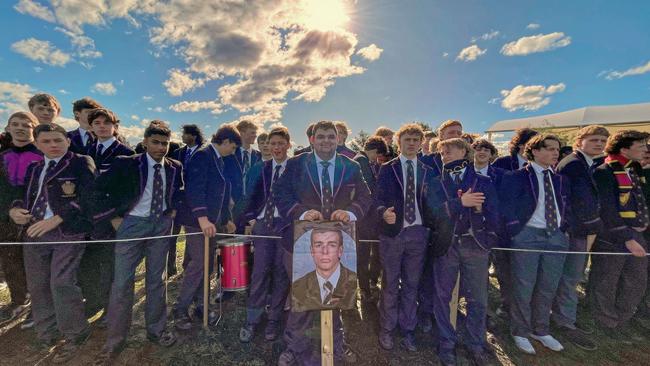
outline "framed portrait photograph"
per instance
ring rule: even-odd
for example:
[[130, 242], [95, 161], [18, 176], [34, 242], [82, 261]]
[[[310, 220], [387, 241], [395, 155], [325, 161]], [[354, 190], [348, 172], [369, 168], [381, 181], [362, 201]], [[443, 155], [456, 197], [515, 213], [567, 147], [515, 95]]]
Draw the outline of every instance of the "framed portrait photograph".
[[294, 226], [294, 245], [292, 269], [292, 285], [291, 292], [292, 310], [298, 312], [313, 310], [350, 309], [354, 307], [357, 284], [356, 234], [354, 222], [348, 223], [337, 221], [297, 221]]

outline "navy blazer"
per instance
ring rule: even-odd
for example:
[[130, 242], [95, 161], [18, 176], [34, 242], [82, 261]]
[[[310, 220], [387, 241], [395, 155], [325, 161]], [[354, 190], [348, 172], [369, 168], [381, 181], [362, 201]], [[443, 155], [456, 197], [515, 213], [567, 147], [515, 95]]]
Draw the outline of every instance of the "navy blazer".
[[[495, 187], [497, 190], [501, 183], [502, 179], [504, 175], [507, 171], [503, 169], [490, 164], [488, 167], [487, 175], [491, 180]], [[475, 168], [475, 173], [480, 174]]]
[[[98, 207], [93, 218], [96, 222], [109, 220], [117, 216], [122, 217], [133, 210], [143, 195], [147, 183], [148, 169], [147, 153], [128, 156], [120, 156], [115, 159], [109, 169], [99, 175], [96, 182]], [[182, 173], [182, 165], [178, 161], [165, 157], [163, 161], [165, 172], [165, 192], [166, 214], [178, 208], [184, 185]]]
[[[244, 169], [242, 157], [242, 149], [240, 145], [233, 155], [228, 156], [223, 159], [225, 168], [225, 175], [231, 186], [231, 197], [236, 204], [242, 197], [244, 192], [244, 173]], [[258, 162], [262, 160], [261, 152], [251, 148], [250, 167], [254, 166]]]
[[[569, 227], [569, 232], [573, 235], [584, 237], [593, 234], [597, 234], [602, 224], [599, 214], [600, 210], [600, 203], [598, 197], [598, 190], [591, 170], [581, 152], [574, 151], [559, 162], [556, 169], [558, 173], [566, 177], [569, 183], [571, 214], [567, 219]], [[600, 158], [595, 161], [595, 166], [601, 165], [604, 159]]]
[[353, 150], [344, 145], [338, 145], [336, 151], [337, 149], [337, 153], [345, 156], [351, 159], [354, 159], [357, 153]]
[[219, 157], [211, 144], [206, 144], [198, 149], [192, 156], [186, 169], [185, 202], [189, 215], [181, 215], [179, 224], [198, 227], [198, 217], [207, 217], [209, 221], [218, 226], [223, 226], [231, 219], [230, 202], [230, 184], [224, 173], [223, 159]]
[[70, 140], [70, 144], [69, 151], [80, 154], [87, 155], [87, 149], [96, 141], [96, 137], [92, 133], [91, 131], [87, 131], [90, 133], [88, 146], [84, 145], [82, 137], [78, 127], [77, 129], [67, 132], [67, 136]]
[[503, 169], [507, 171], [514, 171], [520, 169], [519, 162], [517, 154], [510, 154], [510, 155], [499, 157], [491, 164], [496, 167]]
[[421, 162], [428, 166], [432, 169], [435, 176], [439, 176], [443, 169], [443, 165], [440, 153], [435, 153], [420, 156], [419, 159]]
[[[311, 209], [321, 211], [322, 205], [320, 183], [316, 163], [315, 153], [302, 153], [289, 159], [284, 172], [274, 187], [273, 197], [280, 214], [291, 222], [298, 220], [303, 213]], [[336, 153], [335, 171], [333, 179], [333, 210], [344, 210], [352, 212], [359, 221], [368, 213], [372, 200], [367, 184], [363, 178], [358, 164], [345, 156]]]
[[[184, 165], [186, 165], [185, 158], [186, 152], [189, 146], [185, 145], [184, 146], [168, 153], [169, 157], [180, 162]], [[190, 157], [190, 158], [202, 147], [206, 145], [207, 144], [201, 144], [197, 146], [196, 146]], [[184, 172], [186, 175], [187, 171], [185, 168]]]
[[[499, 191], [499, 195], [501, 206], [501, 212], [505, 222], [505, 228], [508, 236], [513, 237], [521, 231], [531, 218], [537, 205], [537, 200], [539, 192], [539, 186], [537, 178], [531, 165], [528, 165], [521, 169], [505, 174]], [[567, 219], [569, 212], [568, 206], [570, 190], [566, 178], [559, 174], [554, 173], [551, 178], [554, 189], [556, 200], [561, 217], [561, 222], [559, 228], [564, 231], [567, 226]]]
[[[399, 156], [381, 166], [378, 179], [377, 190], [374, 196], [374, 205], [380, 233], [386, 236], [395, 237], [402, 231], [404, 220], [404, 186], [401, 162]], [[451, 239], [450, 232], [449, 212], [444, 205], [445, 199], [440, 180], [435, 177], [433, 170], [418, 160], [416, 178], [416, 200], [423, 225], [431, 229], [433, 233], [431, 240], [436, 248], [441, 243]], [[396, 222], [390, 225], [383, 221], [383, 214], [389, 207], [393, 207], [396, 215]]]
[[[247, 193], [240, 202], [237, 203], [233, 211], [233, 215], [236, 219], [238, 224], [242, 227], [249, 221], [255, 219], [264, 211], [267, 200], [271, 197], [271, 186], [273, 175], [273, 159], [259, 162], [252, 167], [248, 175]], [[281, 227], [284, 228], [291, 223], [287, 221], [282, 223]]]
[[97, 154], [97, 147], [100, 141], [95, 141], [87, 150], [86, 154], [90, 156], [94, 161], [98, 171], [98, 174], [102, 174], [110, 168], [113, 161], [119, 156], [131, 156], [135, 154], [134, 150], [128, 146], [120, 142], [116, 139], [110, 146], [104, 146], [101, 156]]
[[[48, 203], [53, 214], [61, 217], [63, 221], [59, 227], [64, 235], [73, 235], [87, 233], [92, 229], [91, 218], [91, 208], [94, 202], [93, 197], [95, 190], [95, 167], [91, 158], [87, 156], [78, 154], [68, 151], [59, 161], [51, 175], [44, 177], [43, 188], [47, 195]], [[13, 202], [11, 207], [19, 207], [29, 210], [33, 207], [38, 194], [39, 178], [45, 164], [43, 159], [41, 161], [30, 164], [25, 175], [26, 188], [24, 198]]]
[[[453, 226], [454, 235], [462, 235], [471, 232], [478, 245], [486, 249], [494, 247], [497, 242], [497, 232], [500, 222], [499, 218], [497, 190], [495, 185], [490, 177], [476, 173], [472, 164], [468, 164], [462, 179], [460, 186], [455, 186], [448, 173], [441, 176], [447, 204]], [[480, 192], [485, 194], [485, 200], [479, 213], [474, 207], [463, 207], [461, 199], [458, 195], [458, 188], [464, 192], [472, 188], [472, 192]]]

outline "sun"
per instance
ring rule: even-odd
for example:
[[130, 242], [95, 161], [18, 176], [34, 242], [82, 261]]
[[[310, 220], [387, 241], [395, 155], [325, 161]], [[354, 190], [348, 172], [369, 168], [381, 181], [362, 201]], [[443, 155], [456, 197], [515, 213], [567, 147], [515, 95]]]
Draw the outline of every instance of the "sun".
[[303, 10], [304, 18], [302, 19], [306, 28], [324, 31], [343, 29], [350, 19], [348, 13], [348, 9], [346, 5], [346, 0], [305, 0]]

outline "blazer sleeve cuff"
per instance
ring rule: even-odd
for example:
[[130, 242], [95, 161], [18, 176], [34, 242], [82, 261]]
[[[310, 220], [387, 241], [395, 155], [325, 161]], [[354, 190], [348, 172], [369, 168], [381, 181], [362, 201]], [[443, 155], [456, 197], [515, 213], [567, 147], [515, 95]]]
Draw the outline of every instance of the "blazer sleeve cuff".
[[191, 212], [194, 218], [197, 219], [200, 217], [206, 217], [208, 216], [208, 212], [207, 207], [196, 207], [192, 209]]

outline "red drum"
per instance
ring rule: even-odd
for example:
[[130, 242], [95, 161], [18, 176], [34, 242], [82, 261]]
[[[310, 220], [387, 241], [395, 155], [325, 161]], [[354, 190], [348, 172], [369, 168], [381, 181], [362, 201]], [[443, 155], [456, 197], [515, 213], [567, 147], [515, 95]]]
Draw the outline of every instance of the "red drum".
[[248, 262], [248, 257], [251, 251], [251, 242], [244, 242], [238, 238], [231, 238], [218, 241], [218, 245], [220, 248], [220, 254], [222, 258], [222, 269], [221, 284], [223, 291], [242, 291], [247, 289], [250, 283], [250, 272]]

